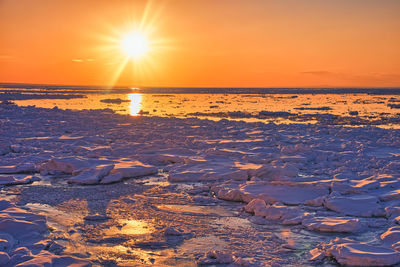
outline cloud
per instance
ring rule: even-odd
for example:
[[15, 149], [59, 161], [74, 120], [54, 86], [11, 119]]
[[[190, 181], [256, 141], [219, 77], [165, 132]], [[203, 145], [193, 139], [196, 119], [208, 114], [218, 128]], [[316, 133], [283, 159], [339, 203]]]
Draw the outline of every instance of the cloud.
[[4, 54], [0, 54], [0, 61], [4, 62], [7, 61], [11, 61], [15, 58], [12, 56]]
[[94, 60], [95, 59], [88, 58], [86, 59], [72, 59], [73, 62], [79, 62], [77, 63], [86, 62], [93, 62]]
[[329, 71], [319, 70], [314, 70], [312, 71], [304, 71], [299, 73], [303, 74], [307, 74], [314, 75], [323, 76], [334, 75], [335, 73]]

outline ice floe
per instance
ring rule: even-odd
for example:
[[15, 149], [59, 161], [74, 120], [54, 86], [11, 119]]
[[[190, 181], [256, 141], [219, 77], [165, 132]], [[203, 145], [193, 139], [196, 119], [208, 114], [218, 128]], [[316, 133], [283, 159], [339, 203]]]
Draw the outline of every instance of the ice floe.
[[236, 184], [217, 186], [213, 188], [219, 198], [236, 201], [242, 201], [247, 203], [256, 198], [262, 199], [267, 203], [272, 204], [278, 202], [290, 205], [295, 205], [304, 204], [308, 201], [314, 200], [329, 193], [328, 187], [323, 185], [315, 185], [306, 183], [276, 182], [272, 182], [270, 183], [262, 181], [250, 181], [242, 184]]
[[400, 262], [400, 252], [394, 250], [389, 248], [378, 246], [370, 245], [362, 242], [358, 242], [346, 239], [337, 238], [330, 243], [326, 245], [325, 249], [328, 254], [335, 258], [336, 261], [343, 265], [358, 266], [389, 266], [394, 265]]
[[100, 102], [112, 104], [120, 104], [124, 102], [129, 102], [132, 100], [125, 100], [118, 98], [114, 99], [104, 99], [100, 100]]
[[310, 230], [325, 232], [345, 232], [350, 233], [359, 232], [363, 228], [363, 224], [361, 223], [360, 219], [355, 218], [343, 217], [310, 217], [303, 220], [301, 224]]
[[6, 200], [0, 199], [0, 265], [5, 266], [66, 266], [70, 265], [79, 266], [91, 266], [91, 263], [88, 261], [69, 256], [58, 256], [50, 251], [57, 251], [54, 241], [45, 238], [49, 230], [46, 223], [46, 219], [43, 215], [38, 215], [16, 207]]
[[26, 184], [31, 183], [34, 181], [39, 181], [40, 179], [40, 178], [33, 176], [29, 175], [29, 176], [20, 177], [11, 175], [0, 175], [0, 185], [11, 185]]
[[325, 207], [329, 209], [340, 213], [344, 215], [360, 216], [364, 217], [379, 216], [384, 216], [384, 211], [382, 207], [379, 203], [379, 199], [377, 197], [369, 195], [358, 195], [350, 196], [332, 195], [326, 198], [325, 198], [323, 203]]
[[107, 176], [114, 167], [113, 163], [112, 165], [101, 165], [97, 166], [94, 168], [87, 169], [81, 172], [79, 175], [71, 177], [68, 181], [69, 183], [84, 184], [98, 184], [101, 180], [103, 177]]

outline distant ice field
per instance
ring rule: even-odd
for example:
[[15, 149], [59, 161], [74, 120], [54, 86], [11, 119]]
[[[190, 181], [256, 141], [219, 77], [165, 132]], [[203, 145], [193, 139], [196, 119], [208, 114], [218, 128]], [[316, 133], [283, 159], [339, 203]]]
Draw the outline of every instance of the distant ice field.
[[20, 106], [26, 106], [33, 105], [38, 107], [51, 108], [56, 106], [61, 109], [111, 109], [120, 114], [129, 114], [133, 116], [155, 116], [196, 117], [217, 120], [224, 119], [281, 123], [318, 123], [324, 125], [366, 126], [370, 125], [388, 128], [399, 128], [400, 122], [400, 89], [396, 88], [376, 89], [343, 88], [323, 89], [253, 88], [135, 88], [121, 87], [109, 89], [98, 87], [79, 87], [2, 84], [0, 91], [0, 99], [11, 99]]

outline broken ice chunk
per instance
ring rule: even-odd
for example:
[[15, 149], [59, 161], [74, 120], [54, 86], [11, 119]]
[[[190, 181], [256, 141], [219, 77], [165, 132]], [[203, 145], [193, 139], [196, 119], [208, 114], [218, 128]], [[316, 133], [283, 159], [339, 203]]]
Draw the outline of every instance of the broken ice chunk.
[[112, 170], [110, 174], [106, 176], [101, 180], [101, 184], [107, 184], [116, 182], [120, 181], [125, 178], [130, 178], [155, 174], [159, 171], [158, 170], [157, 168], [151, 165], [145, 164], [141, 162], [137, 161], [132, 161], [134, 162], [121, 162], [116, 164], [114, 169]]
[[345, 215], [356, 216], [368, 217], [375, 216], [380, 216], [385, 214], [383, 209], [378, 203], [379, 201], [377, 197], [369, 195], [342, 196], [338, 195], [334, 195], [328, 197], [324, 199], [324, 206], [329, 209], [340, 213]]
[[302, 225], [306, 227], [308, 230], [312, 230], [324, 232], [344, 232], [351, 233], [358, 232], [362, 229], [362, 225], [360, 219], [344, 217], [309, 217], [302, 220]]
[[95, 184], [99, 183], [102, 178], [109, 174], [112, 169], [114, 168], [114, 164], [109, 164], [111, 165], [100, 165], [83, 171], [83, 172], [76, 176], [72, 177], [68, 180], [68, 183], [83, 184]]

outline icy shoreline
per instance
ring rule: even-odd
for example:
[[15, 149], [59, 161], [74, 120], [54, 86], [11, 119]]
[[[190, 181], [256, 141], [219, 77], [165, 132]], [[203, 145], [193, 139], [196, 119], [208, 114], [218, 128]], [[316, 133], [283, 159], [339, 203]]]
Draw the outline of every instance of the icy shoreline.
[[[160, 174], [160, 170], [166, 175], [171, 186], [185, 184], [192, 185], [190, 190], [178, 191], [184, 195], [190, 195], [196, 205], [234, 201], [247, 204], [237, 204], [237, 217], [244, 218], [257, 225], [276, 225], [283, 226], [298, 239], [292, 239], [290, 234], [276, 242], [272, 236], [269, 244], [279, 246], [282, 254], [286, 249], [294, 253], [286, 259], [273, 259], [280, 253], [271, 254], [271, 260], [257, 258], [257, 252], [249, 250], [244, 256], [224, 247], [225, 252], [203, 251], [205, 255], [198, 259], [198, 263], [233, 263], [237, 265], [290, 264], [297, 261], [295, 254], [305, 255], [310, 252], [309, 260], [302, 258], [303, 264], [316, 265], [330, 262], [334, 259], [341, 264], [356, 265], [391, 265], [400, 263], [400, 209], [399, 176], [400, 170], [400, 134], [399, 130], [370, 127], [353, 128], [338, 126], [249, 123], [225, 120], [217, 122], [193, 118], [185, 119], [158, 117], [135, 117], [114, 114], [109, 110], [78, 111], [24, 107], [4, 103], [0, 105], [0, 153], [1, 157], [0, 180], [3, 184], [25, 184], [40, 179], [51, 182], [61, 175], [66, 182], [58, 186], [74, 188], [83, 184], [107, 187], [109, 183], [121, 183], [127, 179]], [[4, 253], [16, 263], [21, 263], [27, 260], [54, 259], [65, 256], [56, 256], [47, 245], [36, 251], [32, 248], [40, 239], [48, 241], [46, 231], [38, 231], [38, 241], [25, 246], [28, 257], [17, 257], [25, 238], [18, 244], [10, 243]], [[15, 214], [3, 207], [3, 221], [18, 221]], [[169, 235], [183, 236], [189, 240], [197, 234], [168, 230]], [[24, 218], [27, 223], [34, 221], [30, 211]], [[10, 235], [14, 228], [8, 227], [0, 230]], [[315, 236], [312, 243], [305, 242], [309, 234]], [[88, 263], [75, 258], [67, 258], [81, 264]], [[309, 246], [320, 242], [317, 249], [312, 250]], [[167, 248], [178, 246], [167, 242]], [[94, 220], [104, 217], [87, 217]], [[4, 187], [5, 192], [13, 187]], [[145, 247], [137, 242], [136, 247]], [[24, 200], [24, 192], [19, 196]], [[266, 233], [258, 229], [260, 234]], [[64, 255], [61, 248], [59, 254]]]

